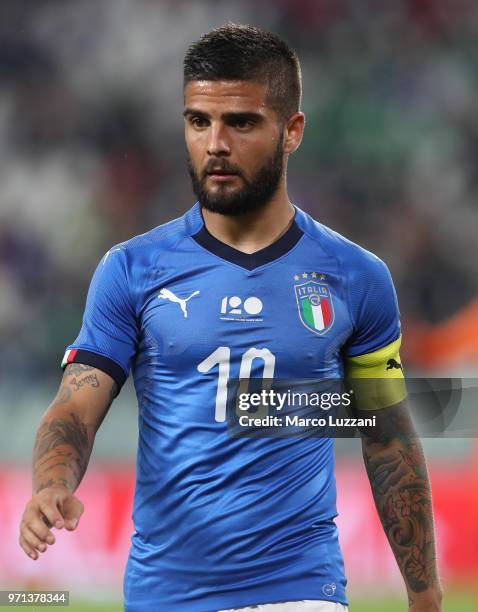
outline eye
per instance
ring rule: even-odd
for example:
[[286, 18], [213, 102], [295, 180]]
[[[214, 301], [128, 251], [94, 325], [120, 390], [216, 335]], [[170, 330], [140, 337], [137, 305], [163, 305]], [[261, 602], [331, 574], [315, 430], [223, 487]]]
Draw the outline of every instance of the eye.
[[249, 129], [253, 127], [254, 125], [253, 121], [249, 119], [245, 118], [236, 118], [232, 123], [233, 127], [235, 127], [242, 130], [245, 129]]
[[198, 116], [191, 116], [190, 121], [191, 125], [198, 128], [206, 127], [207, 125], [207, 121], [204, 117]]

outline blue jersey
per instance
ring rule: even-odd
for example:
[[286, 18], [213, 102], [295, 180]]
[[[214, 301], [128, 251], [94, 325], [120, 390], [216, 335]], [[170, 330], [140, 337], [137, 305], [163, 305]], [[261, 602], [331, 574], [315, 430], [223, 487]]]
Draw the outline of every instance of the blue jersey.
[[272, 245], [248, 255], [218, 241], [206, 230], [199, 205], [195, 204], [184, 216], [112, 248], [101, 261], [92, 280], [80, 335], [68, 349], [68, 363], [77, 362], [99, 367], [122, 385], [132, 369], [139, 408], [139, 435], [133, 516], [134, 530], [124, 581], [125, 609], [130, 611], [211, 612], [226, 608], [301, 599], [329, 600], [346, 604], [344, 566], [337, 535], [333, 440], [326, 438], [232, 438], [227, 433], [224, 396], [227, 380], [246, 377], [292, 379], [342, 377], [347, 358], [371, 353], [396, 341], [400, 334], [397, 300], [388, 269], [380, 259], [324, 226], [296, 207], [295, 218], [287, 232]]

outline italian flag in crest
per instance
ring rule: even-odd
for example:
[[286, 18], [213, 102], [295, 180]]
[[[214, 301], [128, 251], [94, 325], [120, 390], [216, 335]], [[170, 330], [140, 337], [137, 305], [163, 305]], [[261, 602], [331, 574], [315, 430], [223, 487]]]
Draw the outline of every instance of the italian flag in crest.
[[312, 331], [318, 334], [325, 333], [332, 324], [334, 319], [334, 312], [330, 290], [327, 285], [313, 281], [294, 286], [300, 319], [305, 326]]

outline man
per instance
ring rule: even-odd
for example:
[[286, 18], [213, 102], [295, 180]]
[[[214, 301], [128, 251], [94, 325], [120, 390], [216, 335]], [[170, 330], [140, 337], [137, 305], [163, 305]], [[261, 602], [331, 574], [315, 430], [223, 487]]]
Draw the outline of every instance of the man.
[[[399, 359], [400, 329], [395, 292], [386, 266], [376, 257], [322, 225], [289, 202], [286, 186], [287, 159], [300, 146], [305, 118], [300, 110], [301, 80], [298, 56], [276, 35], [250, 26], [227, 24], [208, 33], [188, 49], [184, 64], [185, 133], [189, 171], [198, 202], [182, 217], [112, 248], [101, 261], [91, 283], [81, 333], [66, 352], [64, 377], [57, 396], [40, 421], [34, 453], [34, 493], [23, 514], [19, 544], [35, 560], [55, 539], [51, 527], [75, 529], [84, 507], [74, 493], [86, 471], [96, 432], [132, 367], [139, 406], [139, 446], [133, 519], [135, 527], [124, 581], [125, 609], [207, 612], [229, 609], [338, 611], [347, 609], [344, 570], [337, 534], [332, 439], [228, 437], [226, 421], [227, 384], [230, 379], [265, 378], [403, 377]], [[364, 456], [378, 511], [405, 581], [411, 612], [440, 611], [441, 593], [436, 569], [431, 500], [424, 458], [399, 396], [359, 407], [382, 415], [383, 435], [363, 435]]]

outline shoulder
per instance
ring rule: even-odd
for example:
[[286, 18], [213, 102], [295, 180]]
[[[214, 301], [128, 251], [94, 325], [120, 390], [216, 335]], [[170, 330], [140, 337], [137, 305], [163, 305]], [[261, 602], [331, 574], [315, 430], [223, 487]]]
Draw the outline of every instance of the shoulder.
[[297, 214], [296, 219], [299, 226], [306, 235], [311, 239], [316, 242], [318, 247], [331, 257], [337, 260], [344, 274], [345, 274], [353, 280], [357, 280], [363, 276], [370, 278], [380, 277], [389, 275], [388, 269], [386, 265], [380, 258], [370, 251], [347, 238], [338, 232], [319, 222], [303, 211], [297, 208]]
[[144, 233], [112, 246], [104, 256], [101, 263], [106, 264], [108, 260], [121, 262], [128, 267], [137, 264], [148, 265], [165, 253], [171, 254], [182, 241], [200, 230], [202, 222], [199, 206], [196, 204], [182, 216], [160, 225]]
[[194, 234], [200, 229], [202, 222], [199, 206], [196, 204], [182, 216], [160, 225], [142, 234], [135, 236], [128, 240], [114, 246], [109, 252], [114, 249], [118, 249], [130, 255], [150, 250], [160, 250], [173, 248], [185, 238]]

